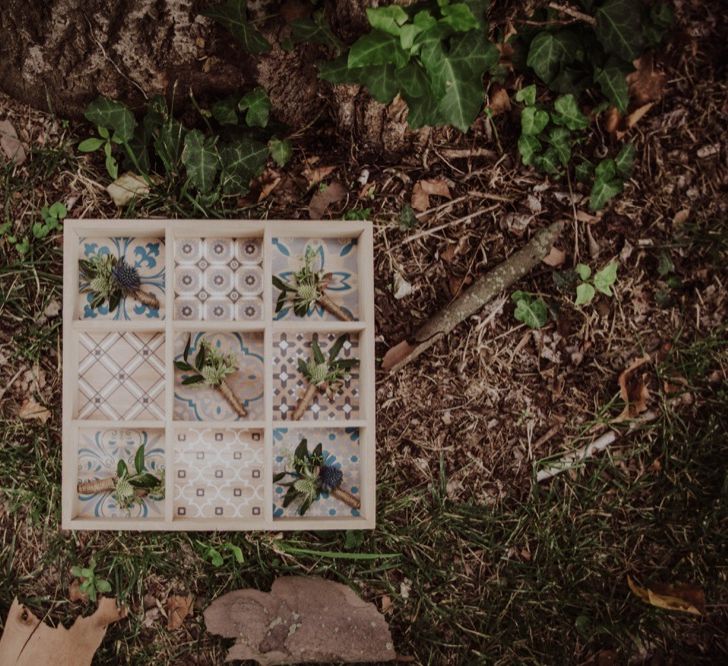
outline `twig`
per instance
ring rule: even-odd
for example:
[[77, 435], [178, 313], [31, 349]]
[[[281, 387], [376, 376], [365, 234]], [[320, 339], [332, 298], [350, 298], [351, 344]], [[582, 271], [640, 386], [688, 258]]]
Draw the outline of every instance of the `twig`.
[[596, 20], [595, 18], [569, 6], [554, 2], [550, 2], [548, 6], [550, 8], [567, 15], [573, 18], [586, 23], [592, 26], [596, 26]]
[[639, 417], [631, 421], [628, 430], [620, 431], [611, 429], [594, 440], [589, 444], [563, 456], [546, 467], [538, 471], [536, 478], [537, 482], [548, 480], [559, 474], [575, 467], [585, 460], [604, 450], [619, 438], [632, 432], [639, 426], [658, 419], [659, 413], [651, 410], [644, 413]]
[[451, 331], [460, 323], [477, 312], [497, 295], [530, 272], [548, 253], [563, 227], [563, 222], [555, 222], [547, 228], [540, 231], [522, 248], [491, 271], [477, 279], [466, 291], [431, 318], [411, 337], [389, 350], [383, 360], [382, 367], [394, 373], [413, 360]]

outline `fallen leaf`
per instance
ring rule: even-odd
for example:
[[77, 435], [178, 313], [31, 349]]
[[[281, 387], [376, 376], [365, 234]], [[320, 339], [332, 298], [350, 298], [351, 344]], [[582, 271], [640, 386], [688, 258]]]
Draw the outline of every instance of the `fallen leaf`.
[[391, 599], [388, 595], [384, 595], [381, 600], [381, 614], [385, 614], [392, 610], [393, 606]]
[[679, 226], [685, 223], [689, 218], [691, 210], [690, 208], [686, 208], [681, 210], [676, 213], [672, 220], [674, 225]]
[[321, 219], [330, 205], [342, 200], [347, 197], [347, 191], [339, 182], [333, 181], [322, 189], [317, 190], [312, 197], [309, 206], [309, 215], [310, 219]]
[[131, 172], [126, 172], [120, 176], [106, 188], [116, 206], [120, 207], [124, 207], [136, 197], [140, 197], [150, 193], [150, 188], [146, 181], [140, 176]]
[[499, 86], [494, 91], [490, 93], [489, 98], [490, 102], [488, 107], [492, 112], [493, 116], [496, 116], [510, 110], [511, 108], [510, 98], [507, 92], [504, 88]]
[[566, 252], [554, 246], [542, 261], [547, 265], [553, 267], [558, 267], [562, 265], [565, 261], [566, 257]]
[[699, 616], [705, 613], [705, 594], [701, 587], [690, 584], [667, 584], [655, 583], [647, 587], [638, 586], [628, 575], [627, 580], [632, 592], [643, 601], [661, 609], [685, 612]]
[[306, 178], [309, 188], [319, 183], [332, 173], [337, 168], [334, 166], [323, 166], [313, 167], [307, 166], [302, 171], [303, 176]]
[[115, 599], [102, 597], [99, 601], [97, 609], [91, 616], [77, 618], [69, 630], [61, 624], [54, 628], [42, 622], [14, 598], [6, 620], [4, 632], [0, 641], [0, 664], [12, 664], [16, 666], [36, 666], [40, 664], [63, 664], [69, 666], [90, 666], [95, 652], [101, 643], [108, 625], [126, 617], [126, 609], [117, 607]]
[[440, 178], [438, 179], [426, 179], [418, 181], [414, 186], [411, 199], [411, 205], [413, 209], [422, 212], [429, 208], [429, 196], [440, 196], [450, 199], [451, 195], [448, 185], [445, 179]]
[[80, 590], [81, 581], [78, 579], [74, 579], [69, 586], [68, 597], [71, 602], [81, 602], [85, 603], [88, 602], [88, 595]]
[[385, 354], [382, 360], [382, 369], [388, 370], [396, 365], [407, 357], [416, 348], [412, 345], [410, 345], [405, 339], [390, 349]]
[[626, 121], [626, 126], [628, 129], [634, 127], [654, 105], [654, 102], [651, 102], [639, 107], [627, 116]]
[[620, 396], [625, 403], [624, 411], [614, 420], [617, 422], [635, 418], [640, 414], [647, 411], [647, 401], [649, 398], [649, 392], [645, 384], [645, 374], [636, 372], [640, 368], [651, 360], [648, 354], [632, 362], [619, 376]]
[[470, 275], [466, 275], [463, 277], [458, 277], [451, 275], [448, 278], [448, 286], [450, 293], [453, 298], [458, 297], [463, 289], [473, 283], [473, 279]]
[[414, 290], [411, 284], [399, 273], [395, 271], [393, 281], [393, 291], [395, 299], [399, 300], [412, 294]]
[[193, 595], [182, 596], [174, 595], [170, 595], [167, 599], [165, 606], [167, 617], [167, 629], [173, 631], [181, 627], [192, 609]]
[[276, 578], [269, 594], [255, 589], [244, 589], [228, 593], [217, 599], [203, 612], [208, 632], [236, 640], [226, 656], [226, 661], [253, 659], [261, 665], [337, 662], [351, 663], [392, 661], [397, 657], [387, 622], [374, 604], [363, 601], [346, 585], [316, 577], [291, 576]]
[[51, 416], [51, 412], [46, 408], [36, 402], [34, 398], [30, 397], [23, 402], [18, 413], [19, 418], [24, 419], [36, 419], [45, 424]]
[[261, 175], [258, 180], [261, 187], [260, 193], [258, 197], [258, 202], [262, 201], [268, 197], [276, 188], [280, 184], [281, 180], [280, 174], [272, 169], [266, 169]]
[[610, 134], [615, 134], [617, 131], [620, 125], [622, 117], [618, 109], [614, 106], [610, 106], [606, 112], [605, 123], [605, 130]]
[[662, 98], [666, 81], [666, 75], [655, 70], [652, 55], [648, 53], [639, 58], [633, 62], [635, 70], [629, 74], [626, 78], [629, 88], [629, 95], [640, 105], [652, 102], [658, 101]]
[[0, 122], [0, 148], [7, 158], [18, 166], [23, 164], [27, 158], [27, 154], [23, 145], [19, 139], [14, 126], [7, 119]]
[[49, 303], [44, 310], [43, 315], [49, 319], [58, 316], [61, 310], [61, 305], [59, 300], [53, 298]]

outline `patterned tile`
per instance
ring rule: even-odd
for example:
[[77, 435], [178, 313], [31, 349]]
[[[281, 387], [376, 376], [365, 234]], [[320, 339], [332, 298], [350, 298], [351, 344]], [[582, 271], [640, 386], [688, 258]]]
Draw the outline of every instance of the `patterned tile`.
[[[234, 352], [238, 361], [238, 371], [227, 378], [227, 382], [243, 403], [248, 413], [247, 420], [262, 420], [264, 416], [264, 388], [263, 335], [259, 333], [200, 333], [191, 333], [190, 359], [194, 360], [199, 343], [203, 338], [224, 352]], [[183, 385], [182, 382], [189, 373], [175, 369], [174, 419], [192, 421], [224, 421], [241, 420], [218, 390], [201, 384]], [[175, 336], [175, 360], [182, 360], [184, 350], [189, 334], [185, 333]]]
[[160, 333], [80, 333], [79, 340], [78, 419], [129, 420], [164, 419], [165, 364], [164, 357], [164, 334]]
[[[357, 244], [355, 239], [314, 239], [292, 238], [272, 238], [272, 273], [289, 283], [294, 273], [298, 271], [302, 265], [306, 247], [314, 248], [317, 258], [315, 269], [331, 273], [331, 280], [326, 292], [332, 299], [356, 319], [359, 317], [359, 302]], [[317, 305], [311, 305], [308, 314], [308, 319], [331, 320], [338, 319]], [[285, 307], [273, 316], [275, 320], [288, 319], [299, 320], [290, 307]], [[273, 286], [273, 303], [275, 304], [280, 292]]]
[[196, 321], [226, 321], [261, 320], [263, 316], [262, 294], [263, 290], [262, 243], [260, 239], [199, 239], [190, 238], [175, 241], [175, 273], [174, 277], [175, 299], [175, 318], [179, 320]]
[[[291, 428], [274, 428], [273, 433], [273, 475], [291, 468], [287, 463], [302, 438], [306, 438], [308, 442], [308, 450], [312, 452], [318, 443], [322, 443], [325, 464], [341, 469], [344, 476], [342, 486], [358, 498], [361, 492], [360, 483], [360, 467], [359, 430], [355, 428], [336, 429], [318, 428]], [[322, 493], [319, 499], [311, 505], [304, 517], [312, 517], [359, 516], [360, 512], [326, 493]], [[274, 518], [298, 516], [295, 504], [284, 509], [282, 503], [286, 488], [275, 483], [273, 490], [274, 503], [273, 508]]]
[[[78, 481], [89, 481], [107, 478], [116, 476], [118, 460], [124, 460], [130, 469], [134, 469], [134, 456], [141, 445], [145, 445], [145, 466], [153, 473], [158, 473], [165, 468], [165, 456], [163, 444], [163, 430], [112, 429], [88, 430], [81, 429], [79, 435], [78, 468]], [[140, 504], [136, 504], [128, 510], [119, 508], [110, 491], [88, 495], [76, 495], [74, 515], [80, 518], [164, 518], [164, 501], [144, 498]]]
[[198, 518], [230, 518], [263, 519], [264, 493], [264, 441], [262, 430], [240, 430], [205, 428], [178, 429], [176, 434], [174, 456], [174, 495], [173, 514], [175, 520]]
[[122, 297], [119, 305], [113, 312], [109, 312], [107, 304], [93, 310], [90, 306], [93, 296], [84, 291], [88, 283], [81, 277], [79, 286], [81, 293], [78, 300], [76, 317], [83, 319], [122, 320], [136, 320], [163, 319], [165, 315], [165, 269], [165, 240], [154, 238], [104, 237], [102, 238], [80, 238], [79, 258], [87, 258], [102, 254], [108, 254], [125, 259], [128, 264], [136, 267], [139, 273], [143, 290], [155, 295], [160, 303], [160, 309], [152, 309], [131, 298]]
[[[308, 360], [311, 354], [311, 341], [315, 336], [324, 355], [340, 334], [319, 334], [284, 332], [273, 335], [273, 420], [288, 420], [308, 384], [298, 371], [298, 359]], [[312, 404], [303, 415], [303, 420], [344, 420], [357, 419], [359, 415], [359, 370], [357, 366], [344, 379], [340, 389], [331, 401], [324, 393], [317, 393]], [[340, 354], [340, 358], [359, 358], [358, 349], [358, 336], [352, 333], [349, 342], [345, 343]]]

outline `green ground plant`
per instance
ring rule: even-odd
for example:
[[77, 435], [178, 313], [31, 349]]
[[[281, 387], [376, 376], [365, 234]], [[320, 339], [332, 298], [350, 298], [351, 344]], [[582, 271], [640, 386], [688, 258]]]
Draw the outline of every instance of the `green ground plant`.
[[112, 591], [112, 587], [110, 582], [102, 578], [98, 577], [95, 571], [96, 562], [93, 556], [86, 567], [74, 566], [71, 569], [71, 573], [80, 580], [79, 590], [82, 594], [86, 594], [91, 602], [96, 602], [98, 594], [106, 594]]

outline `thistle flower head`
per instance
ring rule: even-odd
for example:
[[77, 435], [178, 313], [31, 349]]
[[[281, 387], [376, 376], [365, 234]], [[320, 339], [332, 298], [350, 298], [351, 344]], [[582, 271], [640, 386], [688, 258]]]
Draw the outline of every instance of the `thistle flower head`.
[[324, 465], [320, 467], [319, 478], [323, 489], [328, 492], [337, 488], [340, 486], [343, 480], [343, 474], [341, 470], [332, 466]]
[[315, 359], [310, 359], [307, 364], [307, 372], [309, 379], [312, 384], [317, 385], [326, 382], [329, 378], [330, 370], [329, 366], [326, 362], [322, 363], [316, 363]]
[[134, 502], [136, 498], [134, 488], [126, 476], [123, 476], [117, 481], [115, 490], [113, 494], [120, 507], [125, 509], [130, 507]]
[[295, 481], [293, 487], [299, 493], [304, 496], [304, 501], [308, 500], [311, 501], [316, 498], [318, 491], [318, 486], [315, 479], [309, 478], [302, 478]]
[[116, 288], [112, 275], [115, 263], [115, 258], [108, 254], [98, 254], [88, 260], [89, 270], [85, 275], [89, 281], [89, 288], [106, 299]]
[[124, 292], [135, 291], [141, 286], [141, 281], [137, 268], [127, 263], [123, 257], [116, 262], [112, 270], [112, 275], [118, 285]]

